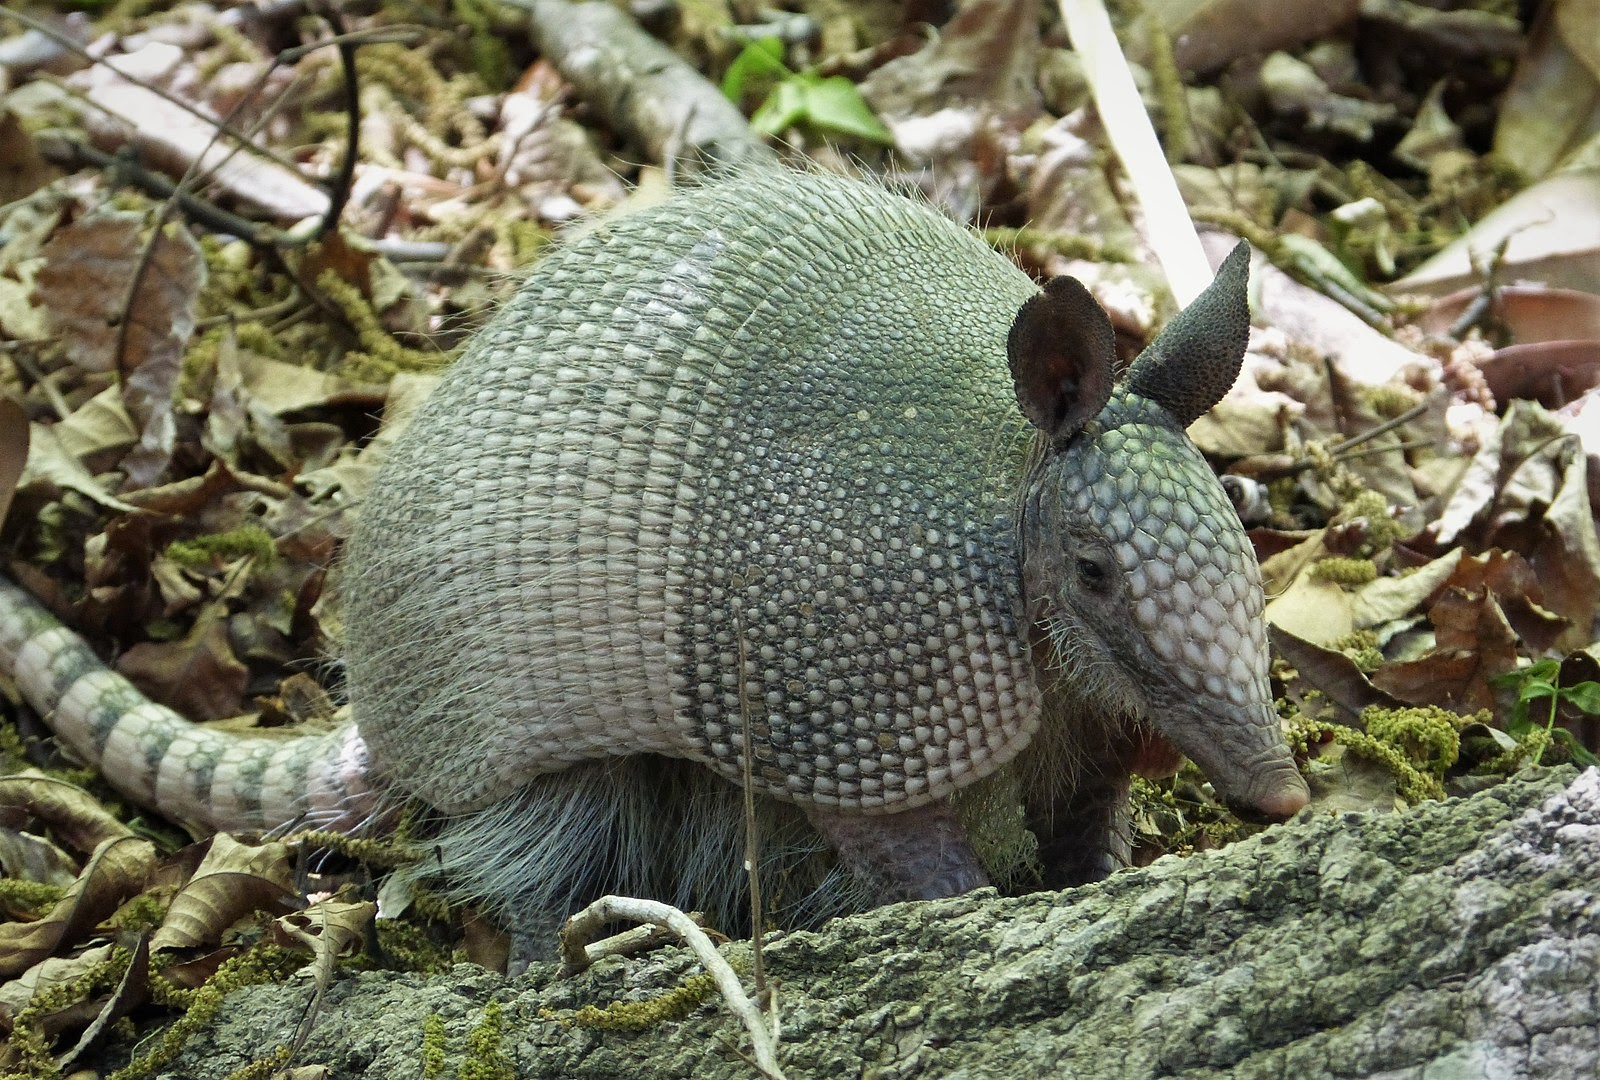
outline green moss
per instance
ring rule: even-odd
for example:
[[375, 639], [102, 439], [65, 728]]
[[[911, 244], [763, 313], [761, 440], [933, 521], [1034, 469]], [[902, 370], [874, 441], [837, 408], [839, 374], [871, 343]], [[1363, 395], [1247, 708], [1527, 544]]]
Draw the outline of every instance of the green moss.
[[422, 1072], [420, 1080], [439, 1080], [443, 1077], [446, 1061], [447, 1034], [444, 1020], [437, 1014], [431, 1014], [424, 1020], [421, 1053]]
[[1551, 741], [1551, 734], [1548, 729], [1536, 726], [1524, 732], [1519, 736], [1513, 736], [1517, 745], [1494, 757], [1483, 761], [1470, 771], [1475, 775], [1510, 775], [1528, 764], [1540, 762]]
[[34, 993], [25, 1006], [15, 1014], [7, 1046], [10, 1053], [9, 1065], [15, 1067], [16, 1075], [47, 1077], [59, 1076], [51, 1053], [52, 1035], [46, 1030], [46, 1022], [57, 1013], [111, 990], [124, 977], [133, 955], [128, 949], [116, 948], [107, 958], [74, 977]]
[[1392, 515], [1388, 502], [1381, 493], [1364, 489], [1348, 498], [1343, 508], [1332, 522], [1337, 525], [1361, 519], [1365, 526], [1365, 535], [1357, 553], [1364, 557], [1375, 557], [1385, 554], [1395, 541], [1406, 539], [1411, 533]]
[[152, 889], [141, 893], [121, 906], [108, 921], [113, 926], [126, 930], [153, 930], [160, 926], [170, 905], [171, 891]]
[[49, 911], [65, 894], [65, 889], [59, 886], [15, 878], [0, 878], [0, 905], [13, 912], [38, 917]]
[[1460, 747], [1460, 729], [1473, 720], [1434, 706], [1422, 706], [1392, 709], [1369, 705], [1361, 714], [1370, 735], [1402, 750], [1408, 758], [1433, 775], [1440, 777], [1458, 759]]
[[1372, 705], [1361, 713], [1366, 730], [1314, 720], [1298, 713], [1289, 722], [1289, 740], [1299, 751], [1329, 738], [1357, 754], [1383, 767], [1394, 776], [1398, 793], [1409, 802], [1444, 798], [1443, 777], [1459, 756], [1461, 730], [1466, 724], [1488, 720], [1486, 710], [1468, 718], [1434, 706], [1405, 707], [1391, 710]]
[[150, 981], [153, 999], [160, 1003], [187, 1003], [187, 1013], [155, 1039], [154, 1047], [111, 1076], [109, 1080], [149, 1080], [174, 1060], [187, 1042], [216, 1019], [228, 992], [246, 986], [283, 979], [304, 964], [304, 955], [271, 944], [259, 944], [245, 952], [224, 962], [206, 984], [193, 991], [178, 988], [153, 973]]
[[317, 279], [318, 288], [340, 311], [357, 337], [359, 349], [345, 353], [344, 366], [352, 378], [380, 381], [401, 371], [434, 371], [446, 365], [450, 359], [447, 354], [409, 349], [399, 344], [382, 326], [377, 314], [358, 288], [342, 279], [332, 270], [325, 270]]
[[1188, 855], [1196, 851], [1222, 847], [1254, 831], [1224, 807], [1183, 796], [1181, 790], [1192, 785], [1197, 786], [1205, 781], [1203, 773], [1189, 762], [1173, 780], [1159, 781], [1136, 775], [1131, 779], [1130, 819], [1133, 824], [1135, 848], [1147, 853]]
[[1371, 630], [1358, 630], [1328, 643], [1328, 647], [1342, 653], [1351, 659], [1363, 673], [1370, 673], [1379, 669], [1386, 660], [1378, 646], [1376, 633]]
[[467, 1039], [467, 1054], [458, 1073], [459, 1080], [514, 1080], [515, 1070], [502, 1048], [504, 1029], [503, 1009], [499, 1002], [491, 1001], [485, 1006], [481, 1020], [469, 1033]]
[[214, 566], [218, 561], [227, 562], [246, 557], [253, 558], [261, 568], [270, 567], [276, 561], [277, 553], [274, 539], [263, 527], [251, 524], [223, 532], [170, 543], [164, 551], [165, 556], [185, 568], [201, 570]]
[[[423, 928], [408, 920], [413, 913], [420, 917], [432, 918], [416, 911], [413, 904], [413, 911], [408, 913], [407, 919], [378, 919], [374, 925], [383, 960], [382, 966], [429, 974], [440, 974], [446, 971], [456, 962], [451, 949], [434, 938]], [[455, 925], [448, 918], [432, 920], [447, 926]]]
[[1335, 583], [1346, 589], [1366, 584], [1376, 580], [1378, 573], [1375, 563], [1370, 559], [1360, 559], [1340, 557], [1331, 557], [1320, 560], [1312, 565], [1309, 571], [1313, 579]]
[[1419, 392], [1404, 385], [1390, 383], [1378, 386], [1366, 387], [1362, 394], [1362, 400], [1376, 415], [1386, 420], [1400, 416], [1420, 403], [1422, 396]]
[[256, 1060], [228, 1074], [227, 1080], [269, 1080], [287, 1066], [291, 1056], [290, 1047], [280, 1045], [265, 1057]]
[[653, 998], [638, 1001], [616, 1002], [604, 1007], [587, 1005], [567, 1013], [547, 1009], [540, 1012], [542, 1018], [573, 1026], [600, 1030], [637, 1031], [649, 1030], [665, 1022], [684, 1019], [716, 993], [715, 979], [709, 973], [701, 972], [685, 979], [679, 987]]

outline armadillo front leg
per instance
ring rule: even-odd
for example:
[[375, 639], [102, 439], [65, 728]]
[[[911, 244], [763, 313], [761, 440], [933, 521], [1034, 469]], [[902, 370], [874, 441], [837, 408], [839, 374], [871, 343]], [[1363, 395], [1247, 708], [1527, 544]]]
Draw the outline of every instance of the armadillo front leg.
[[1027, 823], [1039, 840], [1039, 858], [1042, 868], [1042, 885], [1048, 889], [1061, 889], [1101, 880], [1132, 861], [1128, 804], [1131, 784], [1128, 775], [1087, 775], [1066, 797], [1041, 805], [1030, 800]]
[[843, 814], [824, 807], [810, 806], [805, 809], [812, 824], [827, 838], [841, 860], [861, 884], [871, 890], [877, 904], [916, 899], [935, 899], [958, 895], [988, 884], [988, 878], [976, 859], [963, 828], [949, 804], [943, 801], [888, 815]]

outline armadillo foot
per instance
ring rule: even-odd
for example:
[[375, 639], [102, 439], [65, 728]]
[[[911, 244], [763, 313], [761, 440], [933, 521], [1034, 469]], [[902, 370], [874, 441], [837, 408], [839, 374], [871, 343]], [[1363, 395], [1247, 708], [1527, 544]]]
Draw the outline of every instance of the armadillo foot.
[[939, 802], [888, 815], [862, 815], [813, 806], [805, 808], [810, 821], [835, 849], [841, 861], [874, 896], [878, 904], [915, 899], [934, 899], [958, 895], [989, 883], [952, 808], [947, 803]]

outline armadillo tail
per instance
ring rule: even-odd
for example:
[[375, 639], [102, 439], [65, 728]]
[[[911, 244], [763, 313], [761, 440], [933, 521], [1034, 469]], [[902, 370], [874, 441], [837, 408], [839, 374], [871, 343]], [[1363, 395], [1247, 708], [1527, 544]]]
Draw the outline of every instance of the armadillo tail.
[[127, 798], [184, 824], [222, 831], [274, 831], [302, 823], [344, 832], [357, 831], [379, 812], [379, 798], [370, 784], [366, 746], [353, 724], [325, 734], [288, 738], [256, 737], [206, 729], [147, 699], [123, 677], [105, 667], [84, 640], [58, 622], [21, 589], [0, 578], [0, 672], [12, 673], [23, 696], [65, 744]]

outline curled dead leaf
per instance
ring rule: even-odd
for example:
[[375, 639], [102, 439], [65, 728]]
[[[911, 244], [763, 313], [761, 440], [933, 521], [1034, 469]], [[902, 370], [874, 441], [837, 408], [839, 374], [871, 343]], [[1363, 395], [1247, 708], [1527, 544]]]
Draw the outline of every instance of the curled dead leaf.
[[29, 923], [13, 922], [0, 924], [0, 975], [16, 975], [69, 943], [77, 942], [125, 900], [140, 890], [156, 862], [155, 845], [134, 836], [117, 836], [100, 843], [79, 876], [61, 900], [43, 918]]
[[208, 841], [209, 846], [194, 874], [174, 898], [162, 923], [151, 939], [151, 948], [156, 951], [218, 944], [224, 931], [246, 915], [260, 911], [269, 912], [298, 904], [299, 893], [293, 886], [291, 858], [287, 846], [277, 842], [255, 845], [241, 843], [226, 834], [219, 834]]
[[34, 769], [27, 769], [0, 778], [0, 806], [16, 807], [47, 823], [55, 834], [80, 852], [92, 851], [109, 839], [134, 836], [132, 831], [108, 812], [82, 788]]

